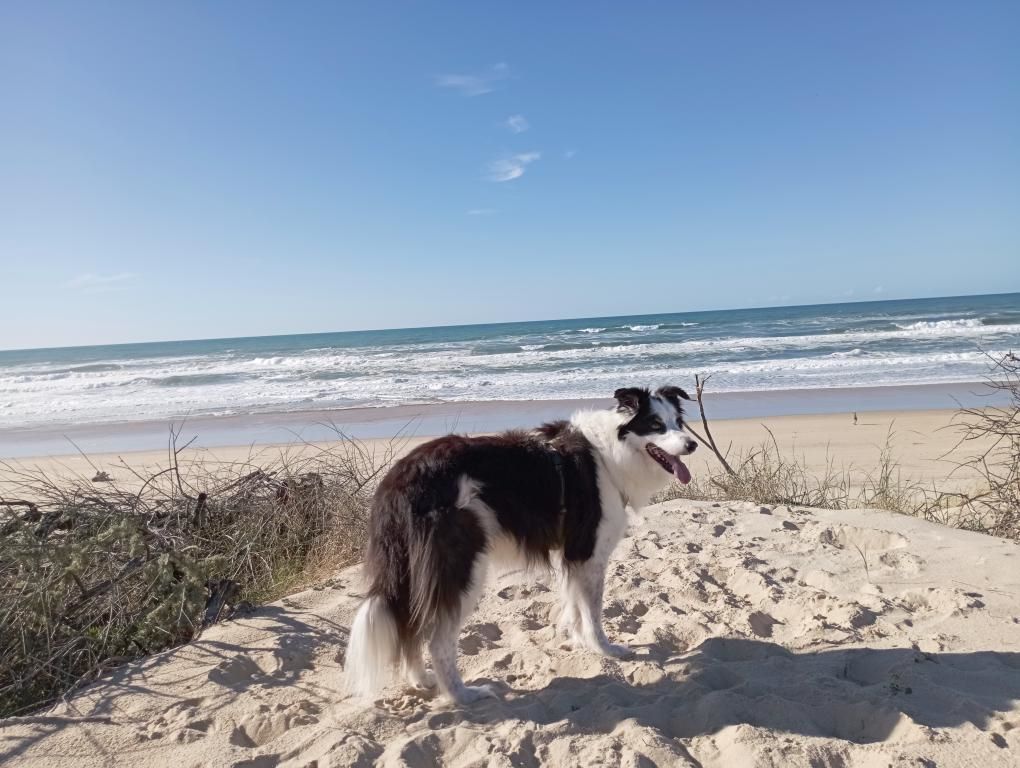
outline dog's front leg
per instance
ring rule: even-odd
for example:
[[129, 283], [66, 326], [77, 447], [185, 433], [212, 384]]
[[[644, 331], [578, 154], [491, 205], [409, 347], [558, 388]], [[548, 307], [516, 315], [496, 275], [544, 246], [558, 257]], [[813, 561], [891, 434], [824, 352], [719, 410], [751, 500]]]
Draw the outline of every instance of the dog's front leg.
[[605, 574], [607, 562], [595, 559], [580, 563], [575, 563], [569, 568], [566, 578], [564, 616], [578, 617], [572, 621], [571, 631], [580, 642], [587, 647], [604, 655], [616, 658], [628, 657], [632, 652], [627, 646], [610, 643], [604, 632], [602, 625], [602, 608]]

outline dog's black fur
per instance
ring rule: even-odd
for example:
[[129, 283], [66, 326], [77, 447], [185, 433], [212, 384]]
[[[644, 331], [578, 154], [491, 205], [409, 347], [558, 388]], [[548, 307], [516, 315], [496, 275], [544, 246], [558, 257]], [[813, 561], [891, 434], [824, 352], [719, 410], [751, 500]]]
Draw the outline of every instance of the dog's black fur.
[[392, 468], [378, 488], [372, 510], [366, 566], [371, 595], [384, 599], [395, 617], [403, 646], [421, 642], [433, 623], [460, 610], [461, 596], [470, 586], [474, 561], [486, 547], [486, 535], [473, 511], [457, 507], [460, 477], [468, 476], [480, 482], [479, 499], [494, 511], [500, 527], [516, 541], [529, 561], [547, 564], [551, 550], [562, 550], [565, 564], [587, 560], [591, 556], [601, 513], [595, 463], [590, 442], [567, 421], [547, 423], [534, 432], [512, 431], [495, 436], [469, 437], [450, 435], [418, 446]]

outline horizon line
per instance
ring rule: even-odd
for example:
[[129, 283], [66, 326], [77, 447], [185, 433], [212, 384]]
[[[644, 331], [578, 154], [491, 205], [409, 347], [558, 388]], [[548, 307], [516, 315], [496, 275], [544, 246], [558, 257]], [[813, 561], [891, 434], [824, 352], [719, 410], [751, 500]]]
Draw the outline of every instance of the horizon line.
[[572, 320], [594, 320], [652, 316], [657, 315], [686, 315], [769, 309], [786, 309], [863, 304], [877, 304], [898, 301], [918, 301], [936, 299], [976, 298], [1020, 295], [1020, 291], [1004, 291], [1006, 292], [906, 297], [889, 297], [865, 300], [851, 300], [797, 304], [721, 308], [684, 311], [648, 312], [638, 314], [592, 315], [524, 320], [509, 320], [472, 323], [458, 323], [378, 328], [359, 328], [339, 330], [233, 336], [215, 336], [185, 339], [162, 339], [104, 343], [4, 348], [0, 349], [0, 356], [7, 353], [112, 347], [140, 346], [161, 344], [227, 341], [250, 339], [294, 338], [308, 336], [387, 332], [448, 328], [480, 327], [534, 323], [561, 322]]

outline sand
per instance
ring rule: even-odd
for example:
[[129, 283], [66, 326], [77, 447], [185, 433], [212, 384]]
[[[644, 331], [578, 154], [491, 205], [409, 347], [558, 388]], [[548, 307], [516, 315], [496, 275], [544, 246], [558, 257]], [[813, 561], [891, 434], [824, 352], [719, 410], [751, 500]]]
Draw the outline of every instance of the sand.
[[[552, 629], [558, 607], [548, 574], [509, 574], [495, 580], [461, 637], [461, 668], [468, 683], [492, 682], [502, 697], [463, 708], [395, 685], [374, 701], [354, 701], [341, 694], [344, 644], [362, 586], [356, 566], [315, 587], [210, 629], [188, 645], [124, 666], [48, 712], [0, 722], [0, 763], [12, 766], [304, 766], [518, 766], [567, 765], [814, 766], [832, 768], [903, 766], [1003, 766], [1020, 764], [1020, 546], [879, 510], [846, 511], [675, 501], [642, 510], [610, 563], [605, 614], [609, 639], [635, 647], [635, 658], [619, 661], [563, 647]], [[767, 422], [781, 448], [821, 471], [828, 464], [873, 468], [888, 436], [905, 474], [942, 485], [972, 483], [972, 478], [950, 476], [956, 433], [947, 429], [951, 411], [862, 413], [856, 426], [849, 415], [770, 417]], [[40, 468], [56, 476], [104, 470], [129, 485], [131, 469], [152, 471], [166, 465], [166, 451], [23, 459], [15, 467]], [[269, 445], [187, 450], [184, 462], [263, 464], [284, 454], [307, 455], [321, 446]], [[719, 442], [746, 449], [769, 437], [758, 420], [719, 420], [712, 426]], [[699, 451], [691, 469], [706, 472], [707, 454]]]
[[558, 606], [548, 577], [511, 574], [496, 578], [460, 637], [461, 669], [468, 683], [493, 682], [502, 696], [464, 708], [394, 685], [374, 701], [347, 700], [341, 692], [343, 648], [360, 589], [358, 568], [348, 569], [324, 584], [210, 629], [185, 646], [123, 667], [50, 711], [0, 724], [0, 759], [6, 766], [260, 766], [652, 766], [822, 766], [833, 768], [904, 766], [1009, 766], [1020, 760], [1020, 559], [1019, 545], [880, 511], [846, 511], [675, 501], [649, 508], [636, 518], [610, 564], [605, 615], [610, 640], [631, 644], [637, 655], [622, 662], [562, 647], [552, 628]]
[[[771, 439], [763, 424], [772, 431], [784, 455], [795, 455], [814, 471], [822, 474], [829, 465], [869, 472], [876, 466], [882, 449], [888, 440], [903, 476], [928, 484], [935, 483], [941, 490], [965, 490], [974, 483], [974, 476], [955, 469], [955, 463], [971, 452], [971, 445], [957, 450], [959, 432], [951, 427], [954, 410], [908, 410], [861, 413], [855, 426], [851, 414], [797, 415], [747, 419], [712, 420], [711, 425], [718, 444], [735, 454]], [[158, 439], [151, 450], [90, 454], [86, 457], [76, 453], [3, 460], [8, 466], [0, 465], [0, 494], [16, 495], [10, 484], [12, 470], [39, 468], [55, 477], [79, 476], [91, 478], [97, 470], [107, 471], [114, 479], [128, 487], [140, 482], [134, 475], [157, 471], [167, 466], [169, 460], [164, 438]], [[188, 448], [179, 457], [186, 464], [203, 464], [211, 468], [237, 464], [264, 465], [285, 456], [299, 459], [331, 446], [329, 442], [239, 445], [209, 448]], [[361, 442], [370, 450], [380, 455], [392, 446], [398, 454], [429, 438], [428, 433], [402, 436], [397, 442], [370, 438]], [[706, 450], [697, 453], [691, 467], [695, 473], [718, 470], [718, 465]], [[693, 412], [688, 414], [697, 429], [702, 428]]]

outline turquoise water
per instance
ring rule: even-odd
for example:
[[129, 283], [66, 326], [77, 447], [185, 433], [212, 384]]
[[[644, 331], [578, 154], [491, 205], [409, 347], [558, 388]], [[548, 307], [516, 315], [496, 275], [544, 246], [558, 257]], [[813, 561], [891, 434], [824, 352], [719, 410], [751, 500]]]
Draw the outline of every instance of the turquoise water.
[[712, 373], [714, 392], [836, 388], [977, 381], [987, 369], [986, 354], [1020, 348], [1020, 293], [991, 296], [961, 297], [424, 328], [191, 341], [0, 352], [0, 427], [93, 423], [199, 415], [262, 413], [420, 403], [605, 397], [620, 385], [689, 384], [695, 372]]

